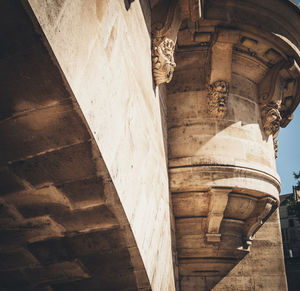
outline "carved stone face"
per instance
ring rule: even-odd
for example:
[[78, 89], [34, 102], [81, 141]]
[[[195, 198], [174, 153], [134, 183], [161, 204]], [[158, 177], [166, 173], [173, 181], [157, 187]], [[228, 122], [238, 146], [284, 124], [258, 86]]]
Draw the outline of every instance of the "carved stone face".
[[173, 76], [174, 68], [175, 70], [176, 65], [174, 61], [174, 54], [175, 44], [171, 39], [165, 38], [161, 41], [155, 41], [153, 45], [153, 72], [156, 84], [158, 85], [162, 83], [169, 83], [171, 80]]
[[279, 109], [280, 107], [280, 101], [275, 102], [271, 100], [271, 102], [264, 106], [262, 110], [262, 117], [263, 127], [265, 132], [267, 136], [271, 135], [275, 136], [279, 129], [280, 123], [282, 119]]
[[220, 118], [224, 117], [225, 114], [227, 110], [227, 102], [229, 90], [229, 85], [227, 82], [223, 81], [216, 81], [215, 83], [211, 84], [209, 88], [208, 101], [208, 110], [210, 115], [216, 117]]

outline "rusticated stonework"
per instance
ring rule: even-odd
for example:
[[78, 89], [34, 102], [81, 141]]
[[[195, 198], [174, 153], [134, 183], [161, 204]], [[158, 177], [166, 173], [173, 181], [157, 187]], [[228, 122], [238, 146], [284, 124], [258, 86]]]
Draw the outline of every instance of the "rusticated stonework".
[[262, 107], [262, 122], [265, 134], [268, 136], [271, 135], [275, 136], [279, 129], [281, 120], [282, 120], [281, 115], [279, 110], [280, 108], [281, 101], [272, 101]]
[[174, 53], [175, 45], [174, 41], [166, 37], [162, 38], [154, 38], [153, 42], [152, 57], [153, 69], [153, 73], [156, 85], [164, 83], [168, 83], [172, 80], [174, 70], [176, 66], [174, 59]]
[[223, 118], [226, 113], [227, 109], [227, 105], [229, 90], [229, 86], [228, 82], [224, 81], [220, 80], [222, 81], [217, 81], [212, 84], [209, 86], [208, 103], [208, 112], [210, 116], [218, 118]]

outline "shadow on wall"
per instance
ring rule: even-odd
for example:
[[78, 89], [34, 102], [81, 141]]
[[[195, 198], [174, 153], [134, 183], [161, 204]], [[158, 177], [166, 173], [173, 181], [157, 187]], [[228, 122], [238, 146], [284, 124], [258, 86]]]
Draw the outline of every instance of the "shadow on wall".
[[[271, 137], [266, 134], [259, 116], [261, 112], [256, 100], [256, 93], [253, 93], [250, 97], [249, 91], [255, 92], [257, 89], [254, 83], [247, 83], [246, 86], [240, 86], [240, 77], [234, 73], [230, 86], [227, 107], [224, 117], [218, 119], [208, 116], [208, 97], [209, 91], [207, 87], [208, 66], [202, 65], [208, 58], [208, 50], [202, 48], [191, 52], [184, 51], [182, 52], [177, 52], [175, 57], [177, 65], [172, 81], [167, 85], [168, 99], [168, 126], [170, 137], [169, 137], [171, 144], [174, 137], [178, 142], [178, 152], [175, 154], [176, 158], [182, 158], [190, 156], [191, 151], [197, 155], [197, 151], [201, 152], [203, 147], [216, 146], [221, 152], [222, 156], [228, 151], [230, 156], [234, 146], [238, 145], [232, 137], [241, 141], [243, 146], [238, 150], [242, 150], [253, 145], [253, 150], [248, 151], [247, 155], [251, 155], [253, 159], [256, 152], [258, 161], [263, 159], [264, 155], [257, 146], [257, 143], [268, 142]], [[219, 135], [223, 140], [217, 144], [214, 142], [212, 146], [209, 141]], [[171, 157], [174, 149], [174, 144], [170, 150]], [[187, 146], [183, 148], [183, 144], [189, 144]], [[245, 98], [240, 96], [249, 96]], [[191, 149], [194, 144], [195, 148]], [[246, 157], [247, 160], [252, 158]]]

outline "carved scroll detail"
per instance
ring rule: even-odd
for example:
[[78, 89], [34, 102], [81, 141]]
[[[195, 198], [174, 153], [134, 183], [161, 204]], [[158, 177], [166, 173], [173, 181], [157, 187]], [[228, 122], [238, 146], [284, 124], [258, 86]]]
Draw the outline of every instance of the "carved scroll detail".
[[262, 122], [265, 133], [267, 136], [271, 135], [276, 136], [279, 130], [281, 119], [282, 121], [281, 115], [279, 109], [280, 111], [281, 100], [277, 100], [279, 101], [272, 101], [262, 107], [262, 112], [261, 110], [262, 118]]
[[250, 245], [251, 245], [255, 234], [264, 223], [272, 214], [278, 207], [278, 202], [276, 199], [269, 197], [268, 197], [260, 199], [257, 203], [257, 204], [256, 208], [250, 217], [246, 220], [244, 228], [243, 245], [243, 249], [248, 249]]
[[279, 81], [278, 81], [280, 73], [281, 70], [287, 65], [285, 60], [282, 60], [272, 67], [268, 72], [261, 82], [260, 82], [258, 90], [259, 90], [259, 98], [260, 98], [259, 102], [263, 105], [269, 103], [272, 99], [276, 90], [276, 86]]
[[[262, 110], [266, 111], [265, 109], [271, 104], [277, 103], [273, 100], [281, 100], [280, 106], [274, 110], [280, 110], [280, 117], [278, 116], [277, 120], [281, 119], [280, 120], [280, 127], [286, 127], [288, 123], [292, 120], [292, 113], [297, 106], [300, 100], [300, 69], [297, 63], [294, 59], [290, 58], [291, 59], [280, 61], [272, 67], [262, 80], [259, 85], [259, 101]], [[264, 119], [265, 112], [262, 112], [262, 119]], [[275, 133], [266, 133], [268, 135]], [[278, 115], [278, 111], [276, 114]]]
[[153, 69], [153, 73], [156, 85], [164, 83], [168, 83], [172, 80], [174, 70], [176, 66], [174, 59], [174, 55], [175, 45], [174, 41], [166, 37], [162, 38], [154, 38], [153, 41], [152, 57]]
[[221, 80], [222, 81], [217, 81], [210, 85], [209, 88], [209, 93], [207, 97], [208, 99], [208, 113], [213, 117], [219, 118], [223, 118], [227, 111], [227, 105], [229, 90], [229, 83]]

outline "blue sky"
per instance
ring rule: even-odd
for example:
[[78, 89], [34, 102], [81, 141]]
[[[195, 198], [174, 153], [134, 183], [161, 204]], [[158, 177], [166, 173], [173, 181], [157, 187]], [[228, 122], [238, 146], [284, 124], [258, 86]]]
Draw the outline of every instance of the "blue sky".
[[281, 178], [282, 188], [281, 194], [292, 193], [292, 186], [295, 185], [296, 181], [293, 176], [293, 171], [297, 172], [300, 171], [300, 104], [294, 113], [294, 118], [289, 124], [286, 128], [281, 128], [279, 133], [278, 140], [279, 140], [278, 147], [277, 170]]
[[[279, 141], [278, 147], [277, 170], [281, 178], [282, 187], [281, 194], [292, 193], [292, 186], [295, 185], [296, 181], [293, 176], [293, 172], [297, 172], [300, 171], [300, 104], [294, 113], [294, 118], [286, 128], [281, 128], [278, 139]], [[294, 1], [300, 4], [300, 0]]]

